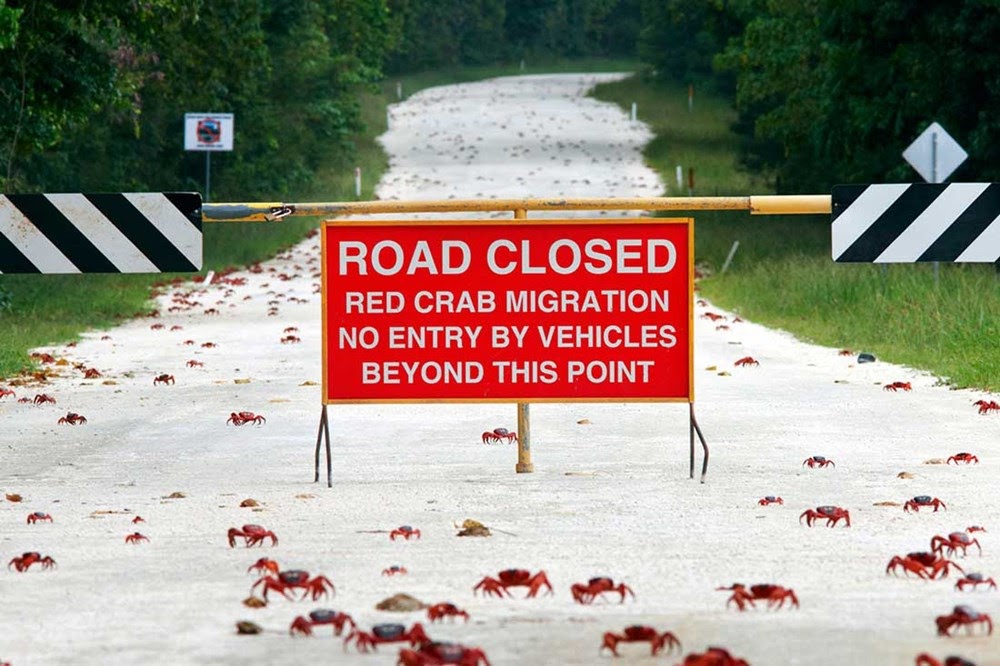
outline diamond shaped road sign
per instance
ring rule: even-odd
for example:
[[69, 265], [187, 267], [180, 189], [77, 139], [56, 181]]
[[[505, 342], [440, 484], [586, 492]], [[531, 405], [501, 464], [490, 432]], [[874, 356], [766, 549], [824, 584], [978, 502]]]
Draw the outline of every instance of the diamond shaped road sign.
[[929, 183], [940, 183], [946, 180], [968, 157], [967, 153], [944, 129], [939, 123], [933, 121], [904, 151], [902, 155], [913, 168]]

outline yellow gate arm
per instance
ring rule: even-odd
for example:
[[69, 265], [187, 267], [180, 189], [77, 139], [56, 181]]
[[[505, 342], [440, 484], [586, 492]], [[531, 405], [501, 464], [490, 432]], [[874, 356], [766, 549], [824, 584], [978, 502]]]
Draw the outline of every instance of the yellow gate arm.
[[691, 211], [706, 210], [746, 211], [752, 214], [831, 214], [832, 206], [830, 195], [754, 195], [748, 196], [628, 198], [484, 199], [412, 200], [407, 201], [397, 200], [318, 203], [205, 203], [202, 207], [202, 221], [207, 222], [273, 222], [289, 216], [345, 217], [355, 215], [398, 213], [415, 213], [536, 210], [604, 210]]

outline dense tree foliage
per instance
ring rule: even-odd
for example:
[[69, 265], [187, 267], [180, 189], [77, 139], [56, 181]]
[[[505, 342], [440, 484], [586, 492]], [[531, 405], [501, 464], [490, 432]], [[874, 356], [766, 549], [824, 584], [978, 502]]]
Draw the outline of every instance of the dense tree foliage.
[[995, 180], [1000, 173], [1000, 119], [994, 112], [1000, 91], [1000, 0], [638, 0], [65, 0], [0, 0], [0, 188], [4, 190], [200, 189], [204, 155], [182, 151], [184, 112], [232, 112], [236, 118], [236, 149], [213, 163], [213, 190], [232, 197], [280, 197], [308, 186], [319, 165], [348, 160], [351, 136], [359, 130], [358, 92], [383, 75], [456, 65], [510, 63], [521, 59], [639, 54], [649, 76], [681, 84], [711, 85], [734, 99], [746, 168], [771, 176], [780, 191], [826, 191], [834, 183], [918, 179], [899, 154], [928, 123], [937, 119], [971, 154], [956, 177]]
[[360, 128], [357, 95], [360, 86], [378, 80], [395, 32], [385, 0], [79, 0], [55, 4], [41, 0], [9, 0], [0, 6], [0, 184], [3, 190], [75, 191], [79, 190], [200, 189], [203, 155], [183, 152], [183, 117], [185, 112], [228, 112], [236, 114], [236, 147], [213, 165], [213, 189], [243, 197], [280, 196], [308, 183], [319, 163], [344, 154], [347, 137]]

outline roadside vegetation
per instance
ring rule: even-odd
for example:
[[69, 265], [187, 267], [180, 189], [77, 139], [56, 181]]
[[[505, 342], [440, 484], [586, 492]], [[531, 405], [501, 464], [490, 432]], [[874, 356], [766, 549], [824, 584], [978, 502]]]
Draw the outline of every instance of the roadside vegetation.
[[[0, 0], [0, 192], [201, 191], [205, 156], [180, 150], [184, 112], [234, 112], [236, 122], [235, 150], [212, 161], [212, 201], [325, 201], [354, 199], [353, 168], [362, 167], [362, 197], [367, 199], [387, 163], [374, 138], [385, 129], [386, 106], [425, 87], [503, 75], [566, 71], [638, 70], [642, 75], [598, 89], [598, 97], [632, 107], [656, 134], [645, 155], [661, 174], [669, 196], [688, 194], [687, 170], [694, 169], [693, 194], [826, 193], [837, 183], [916, 181], [899, 154], [930, 121], [938, 120], [971, 155], [951, 180], [988, 183], [1000, 179], [1000, 125], [989, 111], [998, 103], [1000, 58], [990, 46], [1000, 40], [1000, 14], [982, 0], [884, 5], [883, 0], [786, 2], [767, 0], [283, 0], [147, 0], [141, 3], [100, 0], [54, 4], [43, 0]], [[697, 217], [697, 259], [707, 275], [700, 289], [721, 306], [821, 344], [872, 352], [882, 358], [931, 371], [954, 386], [1000, 389], [1000, 284], [991, 265], [941, 266], [938, 279], [926, 265], [837, 265], [829, 258], [829, 219], [709, 213]], [[31, 347], [70, 341], [83, 330], [106, 327], [150, 308], [150, 286], [179, 276], [0, 276], [0, 378], [25, 368]], [[205, 269], [218, 271], [263, 260], [302, 238], [317, 220], [293, 218], [277, 224], [217, 223], [205, 225]], [[740, 245], [726, 271], [722, 267], [735, 241]], [[688, 85], [694, 86], [694, 105], [688, 109]]]
[[[874, 353], [879, 359], [929, 371], [956, 388], [1000, 389], [1000, 275], [992, 264], [940, 265], [937, 282], [932, 264], [897, 265], [837, 264], [831, 258], [829, 216], [752, 216], [746, 213], [708, 212], [696, 214], [696, 261], [707, 277], [699, 281], [699, 292], [720, 306], [757, 322], [791, 332], [799, 338], [828, 346]], [[738, 195], [774, 193], [767, 183], [738, 167], [738, 137], [730, 130], [736, 114], [724, 98], [712, 93], [698, 94], [689, 112], [687, 86], [631, 78], [624, 81], [599, 85], [594, 94], [598, 99], [615, 102], [627, 111], [637, 101], [638, 115], [657, 134], [644, 151], [647, 163], [662, 175], [668, 196], [686, 196], [687, 184], [678, 189], [675, 174], [677, 164], [695, 169], [695, 195]], [[725, 274], [720, 271], [735, 242], [740, 244]]]

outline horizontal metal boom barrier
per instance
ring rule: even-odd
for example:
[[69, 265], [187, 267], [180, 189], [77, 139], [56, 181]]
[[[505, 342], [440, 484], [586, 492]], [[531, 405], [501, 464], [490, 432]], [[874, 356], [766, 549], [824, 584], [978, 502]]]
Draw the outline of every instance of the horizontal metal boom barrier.
[[289, 216], [347, 217], [354, 215], [401, 213], [469, 212], [563, 210], [623, 210], [678, 211], [717, 210], [746, 211], [752, 214], [831, 214], [832, 206], [830, 195], [766, 195], [756, 196], [620, 198], [492, 199], [406, 200], [312, 203], [204, 203], [201, 218], [205, 222], [273, 222]]

